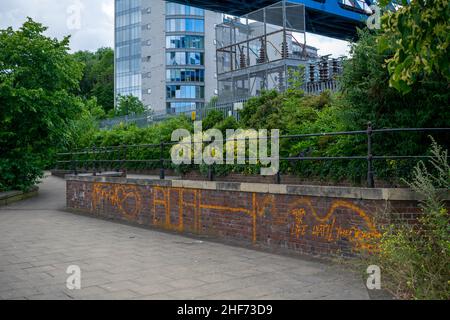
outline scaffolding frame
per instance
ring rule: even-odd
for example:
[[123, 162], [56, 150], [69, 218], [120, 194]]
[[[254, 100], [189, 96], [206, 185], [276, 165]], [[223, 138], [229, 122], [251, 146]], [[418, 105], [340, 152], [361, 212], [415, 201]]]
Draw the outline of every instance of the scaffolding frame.
[[[218, 104], [228, 104], [242, 101], [259, 94], [263, 90], [276, 89], [280, 91], [286, 90], [288, 86], [288, 79], [290, 70], [300, 70], [299, 66], [307, 66], [306, 45], [306, 39], [305, 8], [303, 4], [281, 1], [238, 18], [229, 19], [216, 27], [216, 49], [218, 92]], [[302, 49], [300, 55], [294, 53], [292, 49], [294, 43]], [[295, 34], [303, 34], [303, 43], [297, 40]]]

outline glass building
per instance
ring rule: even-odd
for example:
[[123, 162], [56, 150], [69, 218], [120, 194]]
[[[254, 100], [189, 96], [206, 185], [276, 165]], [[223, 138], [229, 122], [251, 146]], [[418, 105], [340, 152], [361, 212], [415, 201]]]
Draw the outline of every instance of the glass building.
[[190, 113], [199, 109], [217, 93], [217, 84], [215, 50], [215, 25], [222, 22], [222, 15], [189, 6], [158, 0], [116, 0], [115, 44], [116, 60], [115, 91], [117, 95], [135, 95], [149, 108], [158, 113]]
[[142, 98], [141, 83], [141, 0], [116, 0], [115, 3], [115, 89], [116, 98], [119, 95], [134, 95], [140, 99]]

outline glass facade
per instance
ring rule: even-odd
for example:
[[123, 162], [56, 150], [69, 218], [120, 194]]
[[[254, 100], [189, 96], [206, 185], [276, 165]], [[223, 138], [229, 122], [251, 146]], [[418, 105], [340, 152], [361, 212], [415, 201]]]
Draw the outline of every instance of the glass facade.
[[204, 31], [204, 20], [202, 19], [186, 18], [176, 18], [172, 19], [167, 19], [166, 22], [166, 32], [190, 32], [203, 33]]
[[203, 69], [167, 69], [167, 73], [166, 71], [167, 76], [166, 80], [169, 82], [204, 82], [205, 73]]
[[204, 99], [204, 86], [182, 85], [170, 85], [166, 87], [167, 97], [166, 95], [167, 99]]
[[169, 15], [184, 15], [189, 16], [193, 15], [198, 16], [204, 16], [204, 10], [202, 9], [188, 6], [174, 3], [167, 3], [166, 6], [166, 14]]
[[116, 95], [134, 95], [140, 99], [142, 98], [141, 89], [141, 14], [140, 8], [141, 6], [141, 0], [115, 0], [115, 15], [116, 19], [115, 30], [115, 77]]
[[179, 66], [188, 65], [203, 66], [204, 64], [204, 53], [200, 52], [170, 52], [166, 53], [166, 62], [167, 66]]
[[167, 36], [166, 39], [166, 48], [171, 49], [204, 49], [204, 36], [184, 35], [178, 35], [174, 36]]
[[[156, 110], [166, 109], [168, 113], [189, 113], [196, 110], [205, 105], [205, 10], [193, 7], [169, 2], [149, 0], [115, 0], [115, 95], [134, 95], [146, 104]], [[165, 41], [165, 51], [155, 53], [156, 46], [164, 45], [158, 42], [164, 32]], [[160, 10], [161, 6], [165, 6], [165, 16]], [[151, 15], [157, 15], [159, 19], [153, 19]], [[152, 33], [158, 33], [154, 38]], [[146, 64], [152, 64], [148, 69]], [[160, 102], [166, 105], [161, 107]], [[160, 67], [166, 70], [157, 69]]]
[[[166, 107], [168, 113], [189, 113], [197, 110], [205, 104], [205, 90], [204, 83], [205, 79], [204, 60], [204, 50], [205, 46], [204, 33], [205, 31], [204, 10], [184, 5], [167, 2], [166, 7], [166, 97], [167, 100]], [[187, 82], [195, 82], [195, 84], [188, 84]]]
[[188, 113], [192, 111], [197, 110], [203, 107], [205, 103], [197, 102], [168, 102], [166, 107], [169, 113]]

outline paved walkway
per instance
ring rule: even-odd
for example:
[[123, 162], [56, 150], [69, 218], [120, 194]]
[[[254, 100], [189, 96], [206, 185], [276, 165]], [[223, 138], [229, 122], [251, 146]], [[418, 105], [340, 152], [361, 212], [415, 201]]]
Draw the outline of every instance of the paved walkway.
[[[47, 177], [41, 185], [38, 197], [0, 208], [0, 299], [7, 299], [368, 299], [368, 293], [359, 277], [322, 263], [276, 255], [209, 242], [203, 242], [180, 236], [72, 214], [64, 211], [65, 201], [65, 182], [59, 178]], [[78, 265], [81, 269], [81, 290], [66, 290], [66, 268], [71, 265]]]

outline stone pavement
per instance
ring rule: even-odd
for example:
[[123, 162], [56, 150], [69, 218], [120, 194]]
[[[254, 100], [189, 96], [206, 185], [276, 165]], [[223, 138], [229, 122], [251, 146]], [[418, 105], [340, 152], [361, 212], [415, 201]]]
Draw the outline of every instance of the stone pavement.
[[[172, 234], [140, 228], [65, 212], [65, 181], [48, 175], [40, 186], [39, 196], [4, 207], [0, 207], [0, 299], [368, 299], [369, 295], [360, 276], [355, 275], [331, 265], [314, 261], [277, 255], [210, 242], [206, 242]], [[81, 290], [67, 290], [66, 285], [66, 269], [71, 265], [78, 265], [81, 269]]]

